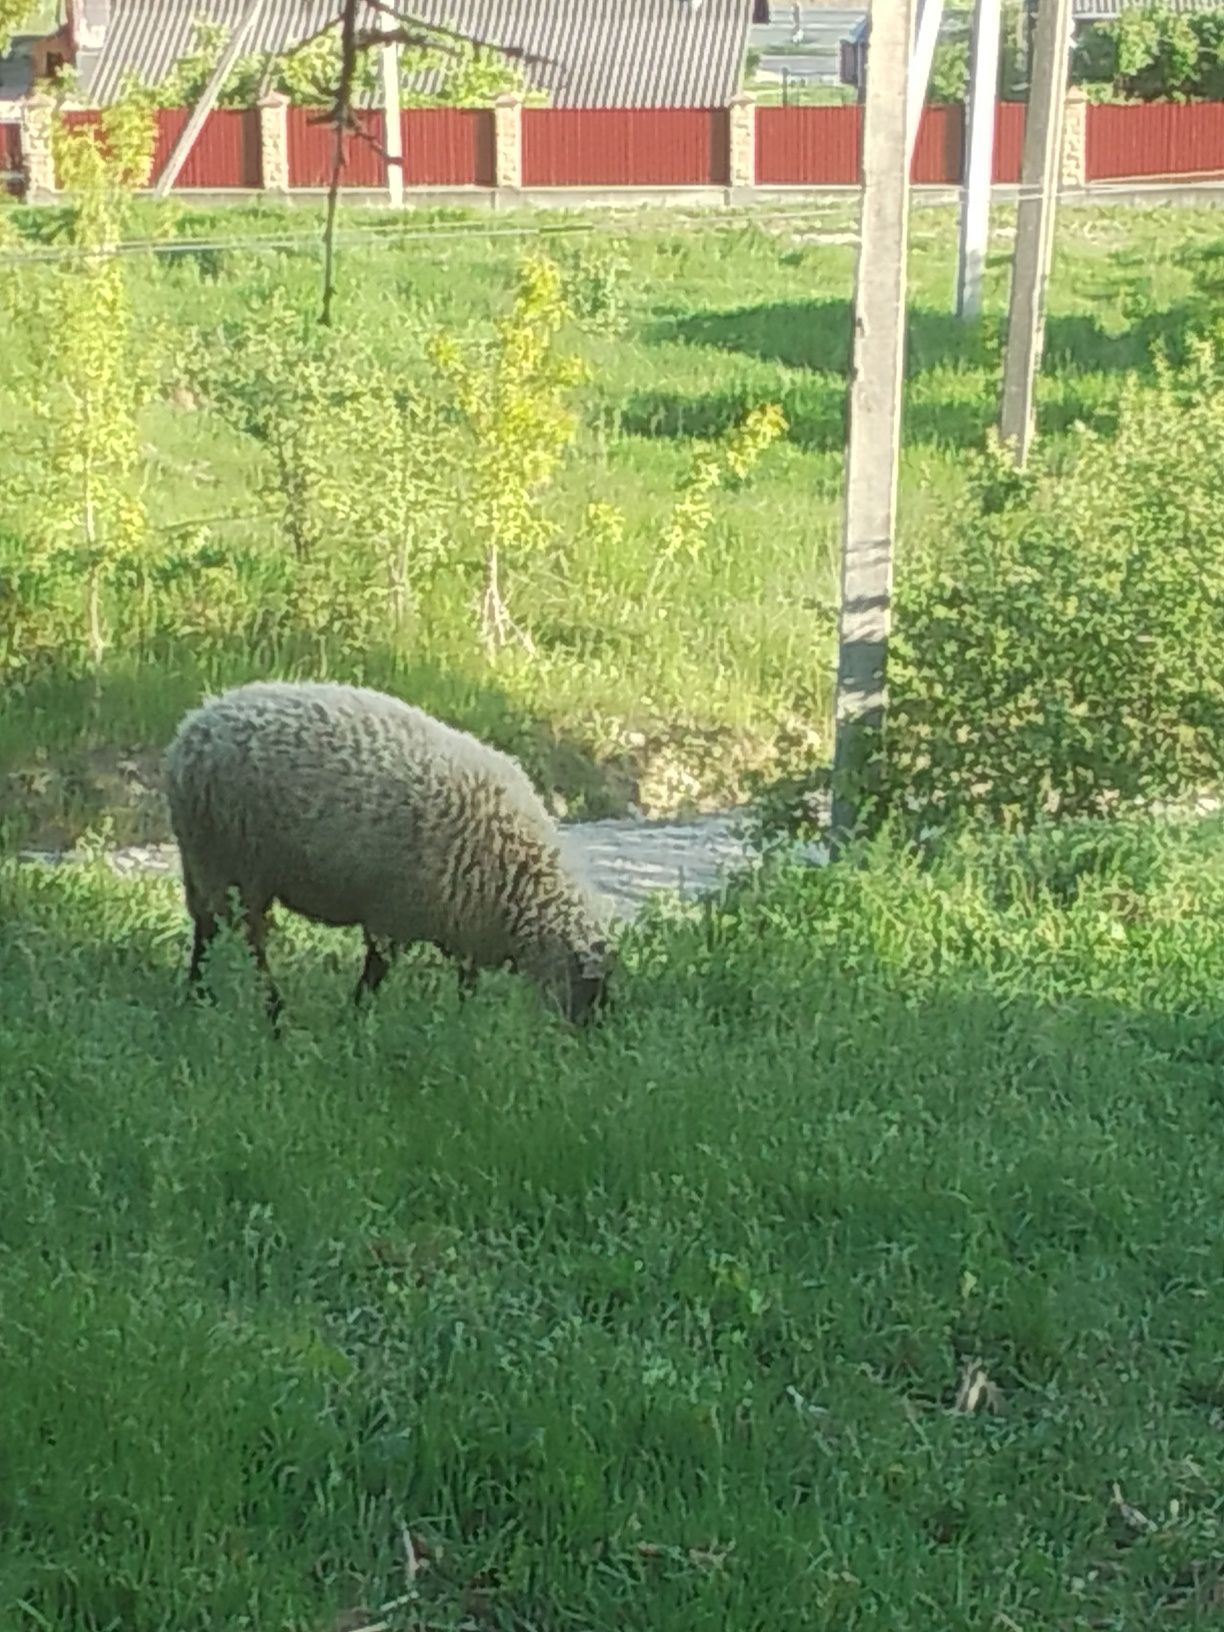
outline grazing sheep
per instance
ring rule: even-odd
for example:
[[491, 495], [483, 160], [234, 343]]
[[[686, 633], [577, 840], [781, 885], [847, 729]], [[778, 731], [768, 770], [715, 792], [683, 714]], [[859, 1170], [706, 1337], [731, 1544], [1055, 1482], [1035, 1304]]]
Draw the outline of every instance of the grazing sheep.
[[367, 956], [354, 998], [377, 989], [397, 948], [416, 942], [430, 942], [460, 963], [467, 985], [478, 969], [508, 965], [529, 976], [572, 1022], [586, 1021], [603, 1003], [609, 967], [605, 914], [596, 897], [563, 861], [557, 831], [525, 774], [515, 760], [389, 695], [336, 683], [251, 683], [209, 700], [185, 717], [165, 755], [171, 820], [181, 853], [186, 901], [196, 927], [189, 979], [199, 982], [202, 958], [236, 890], [244, 929], [269, 987], [270, 1011], [278, 1016], [281, 1000], [266, 970], [266, 911], [274, 900], [317, 922], [363, 927]]

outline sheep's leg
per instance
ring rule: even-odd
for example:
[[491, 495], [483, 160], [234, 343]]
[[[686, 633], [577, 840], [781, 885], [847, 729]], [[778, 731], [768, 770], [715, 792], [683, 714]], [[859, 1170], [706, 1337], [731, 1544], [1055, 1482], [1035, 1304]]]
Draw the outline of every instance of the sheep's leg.
[[388, 973], [397, 950], [390, 942], [380, 944], [368, 935], [365, 938], [366, 956], [364, 965], [353, 995], [354, 1004], [360, 1004], [366, 997], [372, 997]]
[[[266, 957], [267, 913], [266, 904], [256, 911], [240, 900], [234, 921], [245, 936], [258, 971], [266, 987], [266, 1007], [269, 1019], [276, 1027], [283, 1009], [283, 1000], [271, 976]], [[203, 960], [223, 921], [223, 915], [205, 905], [200, 893], [187, 881], [188, 905], [194, 919], [194, 933], [192, 953], [188, 976], [189, 987], [199, 995], [210, 996], [203, 980]]]
[[283, 1010], [283, 1000], [276, 984], [272, 977], [266, 958], [267, 911], [266, 906], [257, 911], [245, 906], [240, 921], [251, 949], [255, 963], [266, 989], [266, 1013], [274, 1030], [279, 1031], [279, 1024]]
[[470, 959], [459, 954], [439, 940], [431, 943], [451, 964], [456, 973], [461, 999], [468, 996], [475, 990], [479, 971]]
[[472, 994], [476, 988], [478, 977], [478, 970], [472, 963], [466, 960], [459, 960], [456, 965], [457, 971], [459, 990], [461, 998], [466, 998]]
[[202, 997], [210, 996], [203, 980], [203, 959], [218, 929], [218, 923], [213, 915], [198, 911], [193, 915], [194, 931], [191, 959], [188, 974], [188, 987], [194, 995]]

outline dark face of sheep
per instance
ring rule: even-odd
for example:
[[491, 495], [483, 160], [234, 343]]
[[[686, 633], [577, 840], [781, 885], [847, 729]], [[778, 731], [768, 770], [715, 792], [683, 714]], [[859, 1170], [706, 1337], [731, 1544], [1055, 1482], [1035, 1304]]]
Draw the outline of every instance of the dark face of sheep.
[[561, 1000], [562, 1013], [573, 1024], [581, 1026], [597, 1021], [602, 1016], [607, 1004], [612, 963], [606, 942], [598, 942], [582, 952], [571, 954], [568, 963], [565, 986]]

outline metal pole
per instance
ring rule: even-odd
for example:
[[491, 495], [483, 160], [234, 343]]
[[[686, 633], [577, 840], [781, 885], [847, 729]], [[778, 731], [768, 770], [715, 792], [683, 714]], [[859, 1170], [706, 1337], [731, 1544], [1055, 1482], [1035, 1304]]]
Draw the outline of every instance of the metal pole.
[[844, 534], [831, 841], [835, 851], [849, 837], [861, 813], [861, 801], [886, 704], [885, 675], [891, 610], [892, 554], [896, 519], [905, 332], [909, 170], [907, 84], [910, 67], [912, 0], [871, 0], [862, 154], [862, 191], [847, 436]]
[[989, 216], [994, 152], [1001, 15], [1000, 0], [976, 0], [972, 29], [968, 104], [966, 111], [965, 170], [960, 212], [956, 298], [956, 315], [968, 319], [978, 318], [982, 309], [984, 272], [989, 240]]
[[1018, 208], [1000, 422], [1000, 438], [1013, 446], [1017, 466], [1024, 467], [1035, 431], [1034, 395], [1044, 336], [1046, 286], [1051, 266], [1069, 60], [1071, 9], [1070, 0], [1039, 0], [1022, 164], [1021, 199]]
[[381, 50], [381, 62], [384, 117], [384, 145], [386, 156], [386, 171], [389, 200], [392, 207], [402, 208], [404, 196], [404, 173], [399, 75], [400, 71], [398, 41], [391, 41], [384, 44]]
[[154, 197], [164, 199], [172, 188], [204, 125], [233, 66], [267, 0], [253, 0], [226, 44], [214, 70], [168, 158], [154, 189]]

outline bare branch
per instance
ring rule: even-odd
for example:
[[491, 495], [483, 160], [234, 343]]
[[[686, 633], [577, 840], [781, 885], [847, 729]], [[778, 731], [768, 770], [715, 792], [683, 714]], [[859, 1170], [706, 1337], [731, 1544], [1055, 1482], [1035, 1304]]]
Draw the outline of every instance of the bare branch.
[[442, 24], [432, 22], [401, 10], [385, 0], [365, 0], [365, 4], [372, 10], [391, 16], [402, 22], [459, 43], [489, 50], [503, 57], [540, 66], [551, 66], [556, 63], [554, 59], [527, 52], [524, 48], [500, 44], [459, 31]]
[[[324, 266], [321, 323], [331, 325], [335, 293], [335, 236], [339, 193], [347, 158], [347, 137], [352, 133], [378, 147], [361, 128], [354, 114], [353, 103], [359, 56], [365, 51], [384, 44], [398, 43], [455, 56], [459, 53], [450, 42], [487, 50], [505, 59], [539, 65], [551, 64], [552, 59], [536, 56], [519, 47], [495, 44], [399, 10], [387, 0], [343, 0], [343, 12], [309, 38], [283, 54], [288, 57], [340, 24], [341, 63], [336, 93], [331, 109], [311, 122], [332, 124], [336, 132], [324, 235]], [[358, 28], [358, 11], [361, 6], [395, 20], [398, 26], [392, 29]], [[402, 159], [389, 161], [383, 152], [385, 162], [402, 164]]]

